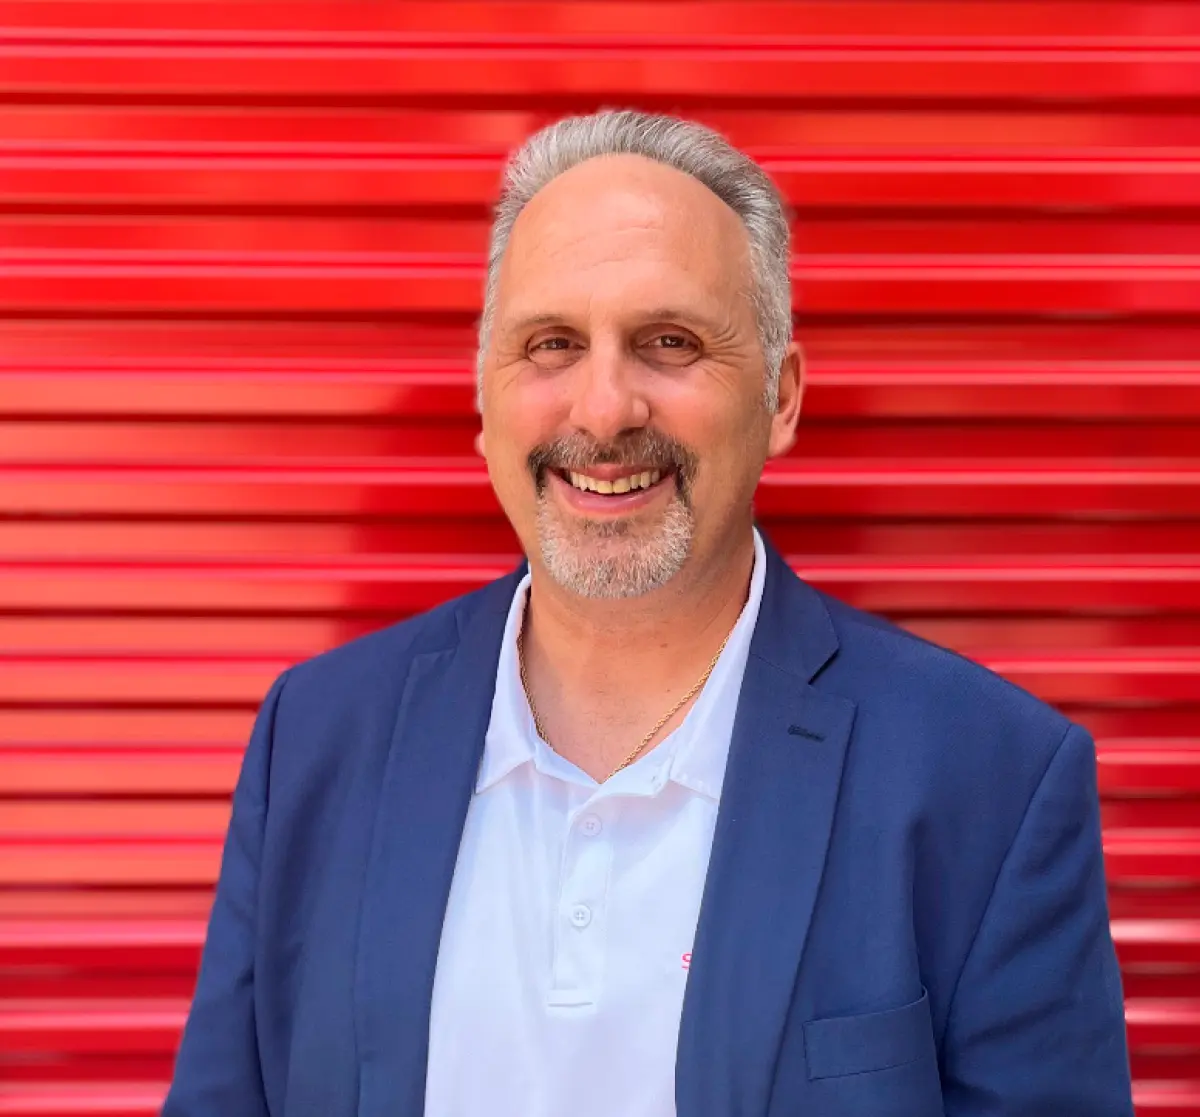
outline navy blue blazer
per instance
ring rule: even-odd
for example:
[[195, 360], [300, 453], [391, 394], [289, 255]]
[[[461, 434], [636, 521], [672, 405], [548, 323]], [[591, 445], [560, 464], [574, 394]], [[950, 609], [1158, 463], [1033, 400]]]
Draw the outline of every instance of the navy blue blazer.
[[[1029, 695], [976, 665], [821, 594], [797, 579], [770, 547], [765, 591], [742, 688], [683, 1008], [675, 1073], [679, 1117], [1132, 1117], [1120, 978], [1108, 924], [1093, 745], [1085, 732]], [[501, 634], [519, 571], [475, 593], [291, 668], [269, 690], [244, 758], [197, 988], [163, 1115], [174, 1117], [417, 1117], [423, 1109], [431, 995], [442, 919], [488, 722]]]

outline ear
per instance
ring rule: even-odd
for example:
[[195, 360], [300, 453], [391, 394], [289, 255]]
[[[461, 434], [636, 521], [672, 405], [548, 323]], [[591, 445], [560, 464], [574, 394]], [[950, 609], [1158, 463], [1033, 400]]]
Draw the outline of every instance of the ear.
[[806, 382], [806, 364], [803, 351], [799, 343], [794, 341], [788, 347], [781, 365], [779, 380], [779, 396], [777, 410], [771, 418], [771, 427], [768, 445], [768, 458], [777, 458], [787, 453], [795, 443], [795, 434]]
[[485, 442], [485, 437], [482, 428], [475, 437], [474, 442], [474, 447], [477, 454], [481, 457], [486, 457]]

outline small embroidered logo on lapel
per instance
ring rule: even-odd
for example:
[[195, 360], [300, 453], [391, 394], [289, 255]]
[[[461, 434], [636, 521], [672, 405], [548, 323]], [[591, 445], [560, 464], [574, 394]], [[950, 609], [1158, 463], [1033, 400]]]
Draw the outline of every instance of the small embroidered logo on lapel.
[[793, 724], [788, 726], [788, 734], [798, 736], [808, 740], [820, 742], [825, 740], [825, 735], [808, 729], [805, 727], [797, 724]]

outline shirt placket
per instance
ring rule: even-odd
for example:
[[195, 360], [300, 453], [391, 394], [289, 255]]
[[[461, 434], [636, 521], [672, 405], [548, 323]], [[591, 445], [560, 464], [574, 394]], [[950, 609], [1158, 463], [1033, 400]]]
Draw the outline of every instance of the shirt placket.
[[589, 799], [571, 813], [562, 858], [558, 890], [553, 910], [553, 950], [548, 1008], [564, 1010], [586, 1008], [597, 1003], [602, 991], [608, 924], [610, 882], [613, 854], [613, 828], [619, 807], [613, 799], [598, 795]]

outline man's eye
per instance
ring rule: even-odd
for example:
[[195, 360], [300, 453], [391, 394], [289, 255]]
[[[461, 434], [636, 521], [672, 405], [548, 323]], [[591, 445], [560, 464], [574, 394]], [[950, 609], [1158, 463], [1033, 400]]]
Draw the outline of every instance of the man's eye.
[[656, 336], [651, 343], [660, 348], [673, 349], [682, 349], [686, 348], [691, 344], [690, 339], [682, 335], [675, 335], [668, 334]]
[[537, 367], [544, 370], [555, 370], [564, 368], [576, 360], [582, 347], [577, 339], [566, 335], [551, 335], [531, 340], [526, 353], [526, 358]]

